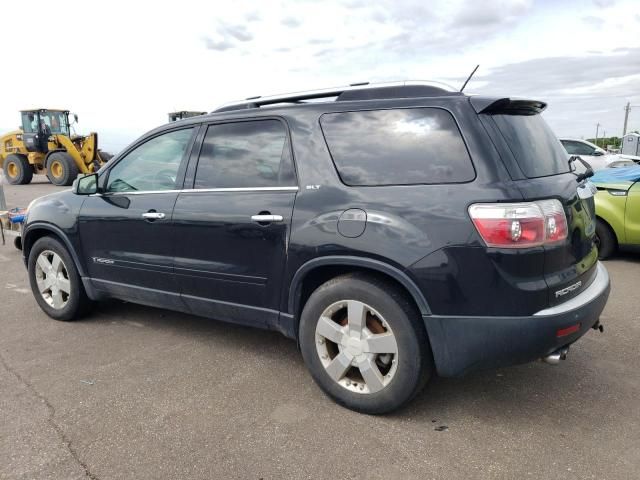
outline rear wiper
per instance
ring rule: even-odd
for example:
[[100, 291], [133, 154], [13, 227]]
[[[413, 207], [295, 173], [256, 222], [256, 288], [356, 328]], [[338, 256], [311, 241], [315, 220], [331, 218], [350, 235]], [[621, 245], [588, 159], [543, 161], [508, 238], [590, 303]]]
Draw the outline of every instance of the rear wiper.
[[583, 181], [588, 178], [592, 177], [594, 174], [594, 172], [590, 165], [579, 156], [578, 155], [574, 155], [570, 157], [568, 161], [570, 169], [573, 162], [577, 160], [586, 168], [586, 172], [576, 175], [576, 181], [579, 183]]

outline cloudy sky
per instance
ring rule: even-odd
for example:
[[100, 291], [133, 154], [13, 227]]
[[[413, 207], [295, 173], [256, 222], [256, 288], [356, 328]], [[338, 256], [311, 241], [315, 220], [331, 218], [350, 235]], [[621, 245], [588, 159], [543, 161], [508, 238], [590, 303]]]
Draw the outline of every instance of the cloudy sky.
[[639, 106], [630, 113], [630, 129], [640, 129], [640, 14], [636, 2], [620, 0], [568, 1], [494, 0], [428, 0], [219, 1], [143, 2], [113, 0], [100, 2], [72, 1], [30, 1], [27, 13], [23, 1], [3, 4], [2, 18], [21, 21], [3, 22], [0, 34], [4, 65], [0, 87], [0, 132], [18, 125], [18, 110], [38, 106], [68, 108], [80, 115], [79, 132], [99, 131], [102, 147], [115, 152], [142, 133], [166, 121], [166, 113], [172, 110], [208, 110], [233, 99], [347, 84], [360, 81], [383, 81], [407, 79], [435, 79], [459, 86], [477, 63], [482, 66], [467, 88], [468, 92], [536, 98], [550, 103], [545, 117], [559, 136], [594, 137], [597, 122], [606, 133], [621, 135], [625, 102]]

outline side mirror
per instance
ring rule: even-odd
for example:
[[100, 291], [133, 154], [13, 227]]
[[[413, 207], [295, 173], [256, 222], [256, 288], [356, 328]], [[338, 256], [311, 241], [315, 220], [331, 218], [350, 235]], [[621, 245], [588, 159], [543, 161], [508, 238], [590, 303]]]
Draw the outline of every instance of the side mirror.
[[74, 117], [75, 123], [78, 123], [78, 115], [74, 113]]
[[594, 153], [593, 151], [592, 156], [602, 156], [606, 154], [603, 151], [599, 150], [594, 150]]
[[73, 192], [78, 195], [90, 195], [98, 193], [98, 175], [94, 173], [81, 177], [77, 178], [73, 183]]

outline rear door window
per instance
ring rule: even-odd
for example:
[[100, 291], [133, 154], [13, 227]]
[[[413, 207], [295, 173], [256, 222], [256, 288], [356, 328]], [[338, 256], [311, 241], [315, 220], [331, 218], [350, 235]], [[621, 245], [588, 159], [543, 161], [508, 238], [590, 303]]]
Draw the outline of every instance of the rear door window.
[[595, 148], [583, 143], [575, 141], [567, 140], [561, 140], [561, 142], [568, 154], [573, 155], [585, 155], [589, 156], [594, 154]]
[[213, 125], [209, 126], [202, 145], [195, 178], [195, 188], [238, 188], [296, 186], [296, 179], [286, 129], [282, 122], [268, 119]]
[[555, 175], [570, 172], [567, 152], [540, 114], [525, 115], [493, 114], [492, 117], [506, 141], [518, 164], [526, 177], [533, 178]]
[[338, 173], [345, 184], [353, 186], [395, 185], [460, 183], [472, 181], [476, 175], [470, 157], [455, 120], [449, 112], [436, 108], [414, 108], [331, 113], [321, 116], [321, 126]]

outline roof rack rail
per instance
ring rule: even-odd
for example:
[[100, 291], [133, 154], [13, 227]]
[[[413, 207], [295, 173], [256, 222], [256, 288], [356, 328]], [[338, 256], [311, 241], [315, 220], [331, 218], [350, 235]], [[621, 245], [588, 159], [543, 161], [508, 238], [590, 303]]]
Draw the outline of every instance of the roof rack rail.
[[298, 103], [311, 100], [336, 97], [339, 101], [354, 100], [364, 100], [390, 98], [404, 98], [422, 96], [460, 95], [459, 91], [444, 83], [432, 81], [401, 81], [397, 82], [372, 83], [365, 82], [352, 84], [348, 86], [322, 89], [267, 96], [257, 96], [249, 97], [244, 100], [228, 103], [216, 109], [211, 113], [254, 108], [281, 103]]

